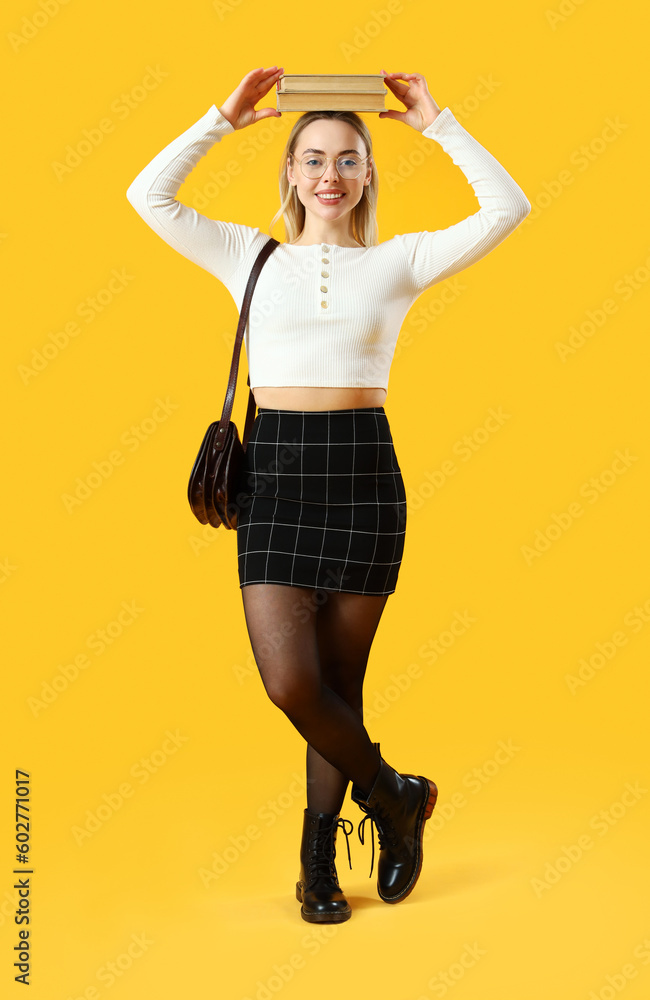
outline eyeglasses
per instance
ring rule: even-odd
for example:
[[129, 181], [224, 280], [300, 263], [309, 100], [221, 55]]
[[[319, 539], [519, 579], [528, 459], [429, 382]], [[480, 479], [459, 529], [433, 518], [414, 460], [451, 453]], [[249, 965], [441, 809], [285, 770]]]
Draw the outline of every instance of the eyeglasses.
[[[310, 154], [299, 161], [302, 172], [308, 178], [313, 179], [321, 177], [324, 173], [330, 160], [336, 160], [337, 173], [347, 179], [352, 179], [358, 176], [362, 171], [364, 162], [370, 158], [369, 156], [362, 158], [350, 155], [344, 155], [337, 158], [316, 154]], [[297, 158], [292, 154], [293, 158]]]

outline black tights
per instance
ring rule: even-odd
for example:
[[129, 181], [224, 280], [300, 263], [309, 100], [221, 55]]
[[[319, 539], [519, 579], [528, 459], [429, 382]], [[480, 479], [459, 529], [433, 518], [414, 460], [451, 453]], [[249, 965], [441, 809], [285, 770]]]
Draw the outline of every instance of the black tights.
[[363, 724], [362, 688], [370, 649], [388, 595], [365, 595], [276, 584], [250, 584], [241, 588], [248, 634], [265, 689], [273, 703], [282, 710], [307, 742], [307, 806], [312, 811], [336, 814], [340, 811], [350, 779], [367, 794], [379, 770], [380, 758]]

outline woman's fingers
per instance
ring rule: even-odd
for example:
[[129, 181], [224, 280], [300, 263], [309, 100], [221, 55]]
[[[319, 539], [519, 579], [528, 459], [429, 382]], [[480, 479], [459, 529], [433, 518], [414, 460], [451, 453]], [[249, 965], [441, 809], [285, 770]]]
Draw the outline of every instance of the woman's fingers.
[[389, 80], [385, 80], [386, 84], [390, 90], [394, 93], [399, 95], [405, 93], [409, 88], [402, 84], [395, 81]]
[[283, 68], [275, 66], [268, 69], [270, 70], [264, 71], [261, 82], [264, 82], [272, 77], [281, 73]]
[[275, 84], [277, 80], [283, 72], [283, 67], [272, 67], [271, 70], [253, 71], [258, 73], [258, 78], [250, 81], [256, 89], [263, 89], [264, 93], [255, 95], [257, 100], [260, 100]]
[[[398, 99], [406, 106], [406, 112], [400, 112], [389, 110], [380, 112], [379, 118], [393, 118], [411, 125], [419, 131], [423, 130], [419, 128], [418, 117], [424, 122], [428, 113], [429, 106], [433, 100], [429, 94], [425, 77], [416, 73], [411, 74], [398, 72], [388, 74], [383, 69], [384, 81]], [[404, 82], [399, 81], [409, 81], [409, 86]]]
[[267, 79], [276, 74], [280, 72], [282, 68], [277, 66], [273, 66], [268, 68], [257, 71], [261, 77], [262, 80]]
[[262, 67], [252, 70], [242, 79], [242, 86], [251, 86], [260, 87], [277, 74], [282, 72], [281, 68], [275, 66], [266, 69]]
[[397, 90], [398, 94], [404, 94], [410, 89], [408, 85], [395, 78], [396, 77], [403, 77], [405, 74], [388, 74], [384, 77], [384, 81], [391, 90]]

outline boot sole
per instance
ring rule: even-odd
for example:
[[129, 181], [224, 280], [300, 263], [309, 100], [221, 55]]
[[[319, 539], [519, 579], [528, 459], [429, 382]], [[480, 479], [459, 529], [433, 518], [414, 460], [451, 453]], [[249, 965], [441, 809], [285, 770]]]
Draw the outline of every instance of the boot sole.
[[[323, 923], [339, 923], [348, 920], [351, 916], [351, 908], [348, 906], [347, 910], [340, 910], [329, 913], [325, 912], [321, 913], [317, 912], [313, 913], [306, 912], [301, 904], [301, 917], [308, 922]], [[302, 893], [300, 887], [300, 883], [296, 883], [296, 898], [302, 903]]]
[[391, 897], [384, 896], [378, 888], [378, 893], [381, 899], [388, 903], [396, 903], [402, 901], [413, 891], [421, 871], [423, 859], [423, 851], [422, 842], [424, 830], [424, 824], [430, 817], [437, 801], [438, 791], [436, 784], [423, 776], [418, 775], [428, 786], [428, 797], [423, 801], [417, 827], [418, 855], [418, 861], [417, 866], [407, 886], [399, 895]]

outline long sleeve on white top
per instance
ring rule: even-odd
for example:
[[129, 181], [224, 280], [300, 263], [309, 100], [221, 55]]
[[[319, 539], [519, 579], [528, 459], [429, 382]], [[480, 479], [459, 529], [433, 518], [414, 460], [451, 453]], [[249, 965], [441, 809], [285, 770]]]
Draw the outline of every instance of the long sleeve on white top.
[[[447, 106], [421, 134], [437, 142], [464, 174], [479, 201], [479, 210], [447, 228], [404, 233], [371, 247], [279, 244], [269, 256], [256, 286], [244, 339], [252, 385], [387, 386], [390, 366], [401, 325], [413, 302], [424, 291], [481, 259], [506, 238], [530, 212], [531, 206], [523, 191], [500, 163], [458, 122]], [[202, 157], [214, 146], [236, 130], [213, 104], [200, 119], [157, 154], [138, 174], [127, 190], [127, 199], [152, 230], [177, 251], [212, 274], [226, 286], [240, 309], [245, 287], [255, 256], [270, 237], [258, 227], [210, 218], [177, 200], [178, 190]]]
[[[404, 234], [394, 237], [402, 247], [413, 273], [417, 289], [421, 292], [479, 260], [505, 239], [530, 212], [531, 206], [524, 192], [505, 169], [457, 120], [446, 106], [421, 134], [437, 141], [463, 173], [472, 187], [480, 205], [478, 212], [445, 229]], [[131, 183], [126, 194], [130, 203], [147, 224], [176, 250], [224, 282], [244, 260], [258, 228], [209, 218], [176, 200], [177, 192], [192, 170], [213, 146], [236, 130], [213, 104], [200, 119], [154, 157]]]

